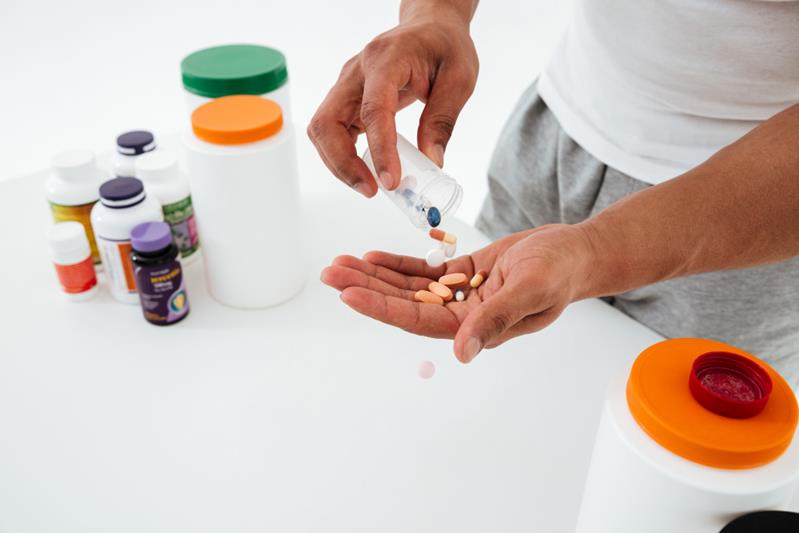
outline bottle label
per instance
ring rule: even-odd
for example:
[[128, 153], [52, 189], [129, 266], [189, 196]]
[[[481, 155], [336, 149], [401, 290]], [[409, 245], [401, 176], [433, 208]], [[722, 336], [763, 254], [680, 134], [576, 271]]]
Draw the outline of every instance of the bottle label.
[[131, 244], [129, 240], [120, 241], [107, 239], [97, 236], [97, 242], [108, 279], [109, 284], [115, 291], [125, 293], [136, 293], [136, 279], [133, 270], [133, 265], [130, 256], [132, 249]]
[[187, 258], [196, 252], [199, 247], [199, 242], [191, 197], [187, 197], [175, 203], [167, 204], [162, 207], [165, 221], [170, 225], [174, 239], [182, 257]]
[[95, 264], [100, 264], [100, 255], [91, 223], [90, 217], [92, 209], [96, 202], [75, 206], [66, 206], [49, 202], [50, 207], [53, 218], [56, 223], [68, 221], [76, 221], [82, 224], [85, 230], [89, 242], [93, 260]]
[[90, 255], [84, 261], [74, 264], [68, 265], [54, 264], [58, 278], [64, 291], [69, 294], [77, 294], [85, 292], [97, 285], [97, 279], [93, 261]]
[[177, 261], [172, 261], [167, 264], [154, 266], [135, 266], [135, 273], [139, 289], [139, 295], [145, 319], [153, 324], [169, 324], [179, 321], [189, 312], [189, 303], [185, 289], [181, 264]]

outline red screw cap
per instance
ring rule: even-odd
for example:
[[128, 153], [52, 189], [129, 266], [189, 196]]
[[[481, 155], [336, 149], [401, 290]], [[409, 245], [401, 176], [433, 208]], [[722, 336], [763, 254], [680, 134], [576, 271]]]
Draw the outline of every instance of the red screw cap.
[[726, 417], [740, 419], [753, 417], [758, 414], [765, 408], [772, 390], [772, 381], [767, 371], [754, 361], [740, 355], [728, 352], [717, 351], [703, 354], [694, 360], [689, 380], [690, 391], [697, 402], [710, 411]]

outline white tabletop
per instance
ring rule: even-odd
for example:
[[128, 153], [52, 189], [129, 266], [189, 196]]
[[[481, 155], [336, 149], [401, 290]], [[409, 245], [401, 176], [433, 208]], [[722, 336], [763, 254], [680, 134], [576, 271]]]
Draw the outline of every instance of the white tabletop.
[[[301, 295], [286, 305], [262, 311], [238, 311], [216, 304], [205, 291], [201, 262], [186, 268], [191, 315], [175, 327], [155, 327], [142, 320], [139, 308], [115, 303], [106, 292], [85, 304], [67, 304], [56, 290], [43, 236], [48, 221], [39, 176], [0, 182], [3, 300], [0, 313], [0, 531], [59, 532], [377, 532], [568, 532], [573, 528], [605, 386], [611, 376], [660, 337], [599, 301], [573, 304], [551, 328], [484, 353], [470, 365], [461, 365], [451, 354], [451, 342], [417, 337], [357, 315], [340, 302], [335, 291], [318, 282], [318, 272], [338, 253], [360, 254], [372, 248], [419, 254], [430, 244], [387, 200], [365, 201], [346, 191], [305, 196], [305, 217], [309, 239], [308, 283]], [[476, 231], [458, 222], [452, 224], [464, 253], [485, 243]], [[417, 377], [417, 365], [426, 358], [435, 362], [438, 371], [430, 381]]]

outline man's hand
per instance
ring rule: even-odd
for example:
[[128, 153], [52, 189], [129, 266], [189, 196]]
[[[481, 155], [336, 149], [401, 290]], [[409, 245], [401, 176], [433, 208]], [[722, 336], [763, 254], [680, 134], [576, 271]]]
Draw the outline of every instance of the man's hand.
[[478, 59], [469, 32], [469, 22], [476, 6], [476, 0], [441, 0], [418, 2], [407, 0], [402, 3], [399, 25], [371, 41], [364, 49], [345, 64], [336, 83], [330, 91], [312, 119], [307, 131], [325, 164], [335, 176], [366, 197], [374, 196], [378, 190], [375, 179], [356, 152], [355, 143], [361, 133], [366, 132], [377, 175], [384, 187], [392, 191], [398, 184], [400, 179], [400, 163], [396, 148], [395, 113], [418, 99], [426, 103], [418, 125], [418, 148], [441, 167], [444, 151], [462, 107], [473, 92], [478, 72]]
[[[550, 225], [514, 234], [498, 241], [470, 255], [458, 257], [437, 268], [429, 267], [423, 259], [371, 251], [362, 260], [349, 256], [338, 256], [321, 274], [323, 282], [341, 291], [341, 299], [358, 312], [416, 334], [439, 338], [454, 338], [454, 352], [460, 361], [468, 363], [484, 348], [492, 348], [516, 336], [540, 330], [554, 321], [568, 304], [582, 297], [590, 272], [592, 248], [580, 226]], [[449, 301], [443, 306], [419, 303], [414, 300], [414, 293], [445, 274], [461, 272], [470, 277], [481, 269], [490, 273], [487, 279], [477, 290], [469, 288], [464, 302]]]

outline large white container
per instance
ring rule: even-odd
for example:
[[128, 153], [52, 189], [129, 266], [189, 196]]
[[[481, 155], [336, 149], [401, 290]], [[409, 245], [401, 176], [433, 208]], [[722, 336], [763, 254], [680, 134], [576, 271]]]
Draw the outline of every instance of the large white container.
[[137, 225], [144, 222], [163, 221], [161, 206], [155, 198], [147, 195], [142, 182], [135, 178], [123, 177], [107, 181], [100, 188], [100, 201], [92, 209], [91, 220], [112, 296], [121, 303], [134, 304], [139, 303], [134, 271], [130, 256], [132, 250], [131, 241], [131, 230]]
[[285, 122], [291, 122], [291, 107], [287, 63], [284, 54], [274, 48], [251, 44], [234, 44], [211, 47], [199, 50], [185, 57], [181, 63], [181, 73], [187, 106], [190, 113], [200, 106], [213, 99], [225, 96], [246, 94], [259, 96], [273, 100], [279, 104], [282, 110]]
[[192, 115], [192, 130], [185, 138], [191, 190], [202, 244], [201, 250], [210, 294], [221, 303], [234, 307], [245, 308], [267, 307], [288, 300], [301, 290], [306, 277], [300, 242], [300, 206], [294, 135], [290, 125], [283, 123], [280, 107], [275, 102], [251, 95], [221, 97], [201, 106]]
[[[596, 439], [577, 526], [576, 533], [717, 533], [734, 518], [753, 511], [786, 508], [799, 484], [799, 443], [793, 438], [797, 414], [796, 401], [790, 387], [777, 373], [760, 362], [770, 375], [774, 386], [764, 412], [747, 419], [727, 418], [691, 404], [693, 400], [688, 384], [691, 361], [704, 352], [723, 351], [753, 357], [735, 348], [719, 342], [693, 339], [675, 339], [654, 346], [643, 352], [634, 366], [629, 380], [622, 376], [610, 386]], [[675, 372], [658, 370], [650, 364], [653, 358], [661, 358]], [[649, 384], [640, 375], [648, 373]], [[649, 417], [660, 420], [653, 426]], [[643, 410], [633, 409], [631, 401]], [[697, 461], [716, 463], [712, 466]]]

